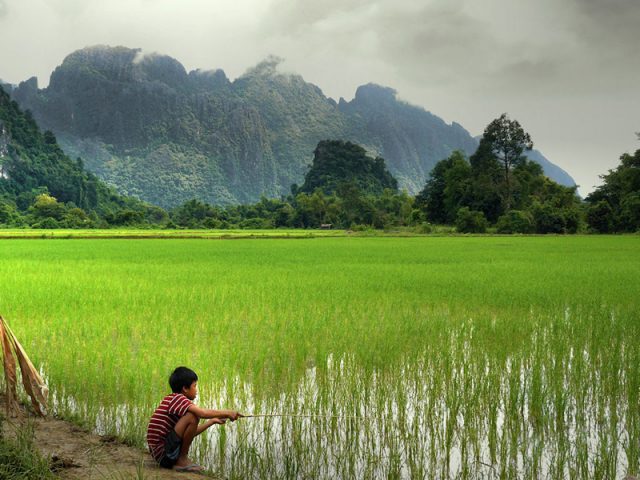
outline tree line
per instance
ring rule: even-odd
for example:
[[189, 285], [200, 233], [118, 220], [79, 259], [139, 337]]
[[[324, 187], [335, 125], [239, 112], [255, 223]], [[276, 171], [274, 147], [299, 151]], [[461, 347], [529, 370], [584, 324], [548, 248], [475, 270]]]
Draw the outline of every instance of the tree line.
[[602, 176], [603, 184], [584, 200], [577, 195], [576, 188], [562, 186], [545, 176], [540, 165], [527, 159], [526, 154], [533, 146], [532, 140], [517, 121], [503, 114], [486, 127], [478, 148], [470, 158], [458, 150], [436, 164], [422, 190], [414, 197], [398, 189], [398, 183], [387, 169], [383, 158], [370, 158], [364, 148], [351, 142], [327, 140], [319, 143], [314, 152], [313, 161], [302, 185], [292, 185], [290, 194], [277, 199], [264, 198], [253, 204], [220, 207], [194, 199], [168, 210], [128, 197], [123, 197], [85, 170], [81, 160], [72, 161], [61, 151], [52, 132], [40, 133], [30, 114], [18, 112], [17, 105], [3, 96], [0, 120], [0, 148], [0, 190], [0, 226], [42, 228], [110, 228], [114, 227], [227, 229], [300, 228], [378, 229], [405, 228], [428, 234], [438, 225], [452, 225], [462, 233], [522, 233], [635, 232], [640, 230], [640, 151], [622, 156], [620, 166]]

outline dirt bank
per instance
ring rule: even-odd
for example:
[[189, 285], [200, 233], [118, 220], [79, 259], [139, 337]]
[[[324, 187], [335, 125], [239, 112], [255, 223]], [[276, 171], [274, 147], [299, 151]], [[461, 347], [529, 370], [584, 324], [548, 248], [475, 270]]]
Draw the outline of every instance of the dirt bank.
[[[45, 458], [51, 459], [51, 464], [56, 469], [56, 473], [61, 479], [78, 480], [83, 479], [119, 480], [143, 478], [147, 480], [166, 480], [170, 479], [187, 480], [203, 480], [208, 477], [200, 474], [182, 473], [158, 468], [148, 452], [116, 442], [113, 438], [103, 437], [87, 432], [68, 422], [50, 417], [42, 418], [30, 415], [25, 411], [22, 418], [9, 418], [2, 422], [3, 433], [9, 438], [15, 434], [16, 428], [23, 428], [27, 421], [33, 422], [36, 447]], [[0, 405], [2, 416], [6, 414], [4, 398], [0, 396]], [[138, 477], [141, 470], [144, 476]]]

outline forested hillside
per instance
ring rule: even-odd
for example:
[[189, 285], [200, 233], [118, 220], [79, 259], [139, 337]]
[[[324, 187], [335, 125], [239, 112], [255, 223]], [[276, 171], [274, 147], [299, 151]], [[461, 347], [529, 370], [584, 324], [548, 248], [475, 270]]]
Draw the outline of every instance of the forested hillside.
[[140, 224], [147, 220], [158, 221], [167, 215], [156, 207], [148, 205], [136, 199], [121, 196], [113, 188], [106, 185], [93, 174], [85, 170], [81, 159], [72, 160], [60, 148], [53, 133], [49, 131], [41, 132], [30, 113], [21, 111], [16, 102], [0, 87], [0, 225], [28, 225], [45, 228], [68, 227], [89, 227], [127, 224], [133, 222]]
[[302, 184], [318, 142], [328, 139], [350, 141], [363, 146], [372, 157], [383, 156], [390, 172], [409, 193], [418, 193], [434, 165], [457, 149], [471, 155], [479, 144], [463, 127], [455, 123], [451, 125], [423, 109], [399, 101], [392, 89], [371, 85], [361, 86], [352, 101], [330, 99], [316, 86], [295, 75], [277, 72], [278, 58], [269, 58], [231, 83], [222, 70], [187, 72], [178, 61], [162, 54], [143, 55], [139, 49], [99, 46], [74, 52], [52, 73], [48, 88], [39, 89], [35, 78], [25, 81], [11, 91], [13, 97], [24, 109], [29, 109], [42, 127], [53, 131], [66, 154], [84, 159], [88, 169], [124, 194], [132, 195], [165, 207], [172, 207], [193, 198], [219, 205], [254, 202], [262, 196], [275, 197], [288, 194], [293, 183]]

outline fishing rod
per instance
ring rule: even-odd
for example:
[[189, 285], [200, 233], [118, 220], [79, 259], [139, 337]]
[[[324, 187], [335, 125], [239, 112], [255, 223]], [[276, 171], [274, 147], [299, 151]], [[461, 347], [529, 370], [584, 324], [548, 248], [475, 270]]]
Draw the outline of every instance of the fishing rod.
[[339, 415], [303, 414], [294, 414], [276, 413], [274, 414], [240, 414], [238, 418], [255, 418], [284, 417], [307, 418], [323, 418], [328, 419], [332, 418], [347, 419], [365, 419], [369, 417], [363, 416], [349, 416]]

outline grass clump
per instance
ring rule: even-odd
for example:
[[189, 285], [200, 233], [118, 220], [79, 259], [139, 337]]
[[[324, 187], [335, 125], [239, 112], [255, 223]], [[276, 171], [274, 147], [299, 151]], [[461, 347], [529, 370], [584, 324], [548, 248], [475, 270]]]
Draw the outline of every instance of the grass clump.
[[34, 433], [33, 424], [28, 423], [16, 429], [15, 436], [8, 436], [3, 433], [3, 425], [4, 419], [0, 416], [0, 479], [5, 480], [54, 480], [58, 477], [51, 472], [49, 462], [46, 458], [42, 457], [36, 449], [34, 443]]

